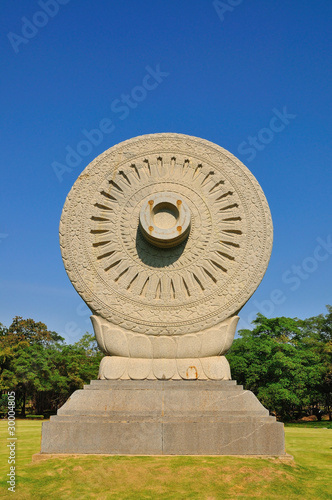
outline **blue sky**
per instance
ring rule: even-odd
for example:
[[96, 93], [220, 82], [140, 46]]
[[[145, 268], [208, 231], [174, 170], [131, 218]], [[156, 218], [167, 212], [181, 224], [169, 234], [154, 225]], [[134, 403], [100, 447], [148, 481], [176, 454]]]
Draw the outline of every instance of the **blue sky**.
[[[325, 312], [325, 305], [331, 303], [332, 260], [331, 193], [331, 112], [332, 2], [320, 0], [225, 0], [226, 8], [206, 0], [161, 1], [155, 0], [117, 2], [84, 0], [20, 1], [3, 0], [1, 4], [0, 47], [2, 72], [0, 94], [1, 108], [0, 289], [0, 322], [8, 326], [16, 314], [42, 321], [73, 343], [86, 331], [92, 331], [87, 308], [73, 288], [64, 270], [58, 240], [58, 226], [63, 204], [72, 185], [85, 166], [100, 153], [119, 142], [141, 134], [160, 132], [175, 132], [198, 136], [216, 143], [233, 153], [251, 170], [263, 188], [271, 209], [274, 225], [274, 246], [268, 270], [258, 290], [241, 311], [240, 327], [246, 327], [259, 311], [268, 316], [308, 317]], [[105, 118], [113, 123], [89, 151], [80, 150], [80, 142], [86, 138], [83, 132], [98, 128]], [[146, 74], [159, 69], [158, 85], [143, 96], [134, 88], [141, 85]], [[76, 166], [69, 168], [66, 159], [68, 149], [82, 152]], [[125, 95], [135, 95], [120, 113], [119, 106]], [[68, 168], [57, 176], [53, 168], [56, 161]]]

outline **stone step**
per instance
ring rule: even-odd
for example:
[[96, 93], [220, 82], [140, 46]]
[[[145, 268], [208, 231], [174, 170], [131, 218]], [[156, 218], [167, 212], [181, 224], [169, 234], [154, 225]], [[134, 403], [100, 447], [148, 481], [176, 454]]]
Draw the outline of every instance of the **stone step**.
[[285, 456], [283, 424], [277, 422], [261, 404], [252, 392], [244, 390], [234, 382], [203, 381], [93, 381], [85, 389], [76, 391], [48, 422], [43, 423], [42, 442], [41, 453], [60, 453], [166, 455], [248, 455]]
[[133, 389], [133, 382], [135, 385], [136, 390], [153, 389], [183, 389], [184, 387], [188, 390], [206, 389], [207, 390], [243, 390], [243, 386], [237, 384], [235, 380], [216, 381], [194, 380], [189, 380], [185, 381], [181, 380], [169, 380], [165, 381], [159, 380], [102, 380], [92, 380], [89, 385], [84, 385], [84, 390], [90, 390], [111, 389], [116, 390], [121, 389]]

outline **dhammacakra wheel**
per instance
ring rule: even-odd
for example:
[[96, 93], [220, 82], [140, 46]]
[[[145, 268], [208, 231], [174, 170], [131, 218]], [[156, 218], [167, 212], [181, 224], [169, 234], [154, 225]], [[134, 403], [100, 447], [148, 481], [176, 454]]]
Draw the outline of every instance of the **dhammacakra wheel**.
[[60, 225], [60, 241], [63, 260], [69, 277], [77, 291], [95, 314], [124, 329], [149, 335], [180, 335], [208, 329], [237, 313], [255, 291], [266, 270], [272, 247], [272, 223], [267, 201], [256, 179], [241, 162], [223, 148], [202, 139], [178, 134], [166, 133], [137, 137], [110, 148], [89, 164], [76, 181], [65, 202]]

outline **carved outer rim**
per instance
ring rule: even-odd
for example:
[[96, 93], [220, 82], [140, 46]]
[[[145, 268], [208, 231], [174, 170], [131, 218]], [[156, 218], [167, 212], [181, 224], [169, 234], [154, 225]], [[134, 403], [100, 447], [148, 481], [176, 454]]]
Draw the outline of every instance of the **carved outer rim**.
[[[157, 335], [164, 334], [184, 334], [212, 327], [239, 311], [252, 295], [263, 278], [271, 255], [273, 235], [272, 221], [267, 201], [261, 188], [252, 173], [232, 154], [214, 143], [198, 138], [181, 134], [163, 133], [139, 136], [120, 143], [107, 150], [90, 163], [78, 178], [67, 197], [63, 210], [60, 223], [60, 243], [63, 260], [68, 275], [74, 287], [95, 314], [98, 314], [113, 323], [137, 332]], [[251, 225], [255, 224], [255, 231], [246, 238], [246, 252], [249, 253], [249, 243], [259, 250], [255, 265], [246, 282], [244, 290], [235, 289], [230, 300], [216, 311], [208, 312], [211, 302], [206, 304], [207, 313], [193, 321], [181, 321], [173, 325], [160, 321], [153, 322], [137, 321], [118, 313], [112, 306], [106, 306], [95, 291], [88, 287], [82, 275], [83, 271], [75, 260], [74, 251], [85, 252], [82, 231], [85, 216], [84, 205], [87, 193], [98, 190], [102, 181], [106, 179], [112, 169], [116, 172], [118, 166], [133, 156], [154, 154], [159, 154], [165, 140], [172, 141], [172, 151], [176, 154], [192, 154], [207, 165], [211, 165], [229, 178], [238, 180], [239, 175], [243, 185], [250, 189], [251, 200], [247, 200], [242, 191], [236, 191], [245, 205], [248, 201], [256, 204], [260, 221], [250, 221]], [[190, 305], [192, 311], [203, 306], [197, 301], [196, 305]], [[254, 235], [256, 243], [247, 240]], [[223, 297], [219, 297], [221, 303]]]

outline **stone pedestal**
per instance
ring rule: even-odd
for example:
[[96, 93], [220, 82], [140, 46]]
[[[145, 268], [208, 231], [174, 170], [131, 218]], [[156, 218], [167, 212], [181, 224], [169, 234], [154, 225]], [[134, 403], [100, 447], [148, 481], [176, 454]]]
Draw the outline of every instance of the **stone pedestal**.
[[285, 456], [283, 424], [276, 421], [261, 404], [252, 392], [244, 390], [233, 381], [205, 381], [201, 380], [179, 381], [158, 381], [96, 380], [82, 390], [76, 391], [50, 421], [43, 423], [41, 453], [54, 454], [59, 453], [157, 455], [256, 455]]

